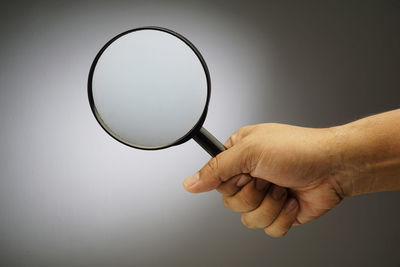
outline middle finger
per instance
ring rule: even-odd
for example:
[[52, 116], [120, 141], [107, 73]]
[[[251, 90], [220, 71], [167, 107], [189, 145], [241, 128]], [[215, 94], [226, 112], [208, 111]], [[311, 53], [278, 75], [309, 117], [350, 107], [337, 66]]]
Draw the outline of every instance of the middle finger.
[[226, 206], [233, 211], [240, 212], [248, 212], [257, 208], [263, 199], [266, 192], [268, 188], [270, 183], [261, 179], [255, 178], [248, 183], [238, 192], [232, 196], [227, 195], [223, 196], [223, 201]]

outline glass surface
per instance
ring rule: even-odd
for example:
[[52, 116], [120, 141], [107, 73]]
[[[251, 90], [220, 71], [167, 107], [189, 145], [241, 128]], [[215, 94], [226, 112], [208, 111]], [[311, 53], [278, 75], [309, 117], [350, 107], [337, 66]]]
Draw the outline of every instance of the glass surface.
[[108, 129], [119, 139], [126, 143], [140, 147], [155, 148], [169, 145], [187, 134], [196, 124], [202, 115], [207, 99], [207, 78], [201, 62], [195, 53], [187, 44], [177, 37], [169, 33], [157, 30], [147, 29], [132, 32], [122, 36], [113, 42], [103, 53], [99, 59], [93, 73], [92, 89], [94, 104], [99, 116]]

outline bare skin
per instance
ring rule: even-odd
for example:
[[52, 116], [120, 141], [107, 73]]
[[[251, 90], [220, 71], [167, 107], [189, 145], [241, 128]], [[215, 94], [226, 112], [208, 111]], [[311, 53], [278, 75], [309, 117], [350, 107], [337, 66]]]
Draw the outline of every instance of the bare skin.
[[400, 190], [400, 109], [369, 117], [341, 126], [319, 129], [300, 127], [281, 124], [262, 124], [243, 127], [233, 134], [225, 144], [228, 149], [210, 160], [198, 173], [185, 179], [184, 186], [189, 192], [198, 193], [215, 189], [221, 193], [224, 204], [233, 211], [242, 213], [241, 219], [244, 225], [250, 228], [263, 228], [265, 233], [273, 237], [284, 236], [292, 226], [306, 223], [319, 217], [337, 205], [344, 198], [367, 193], [394, 190]]

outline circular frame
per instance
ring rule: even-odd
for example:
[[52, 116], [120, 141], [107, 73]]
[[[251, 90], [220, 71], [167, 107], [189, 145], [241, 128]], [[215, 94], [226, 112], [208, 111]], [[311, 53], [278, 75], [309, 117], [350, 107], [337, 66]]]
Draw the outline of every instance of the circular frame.
[[[205, 61], [197, 48], [187, 39], [183, 36], [171, 30], [165, 28], [154, 26], [147, 26], [129, 30], [122, 33], [114, 37], [103, 46], [96, 56], [91, 66], [89, 74], [88, 81], [87, 89], [89, 102], [92, 112], [95, 117], [97, 121], [106, 132], [112, 137], [119, 142], [128, 146], [139, 149], [148, 150], [155, 150], [162, 149], [181, 144], [189, 140], [199, 131], [203, 124], [205, 120], [207, 114], [211, 91], [211, 84], [209, 71]], [[207, 94], [206, 101], [203, 112], [197, 122], [190, 131], [180, 138], [174, 142], [166, 145], [154, 147], [139, 146], [128, 141], [124, 139], [112, 131], [104, 122], [101, 118], [98, 112], [94, 102], [92, 85], [93, 75], [98, 61], [105, 50], [115, 41], [121, 37], [127, 34], [141, 30], [155, 30], [164, 32], [172, 35], [178, 38], [191, 48], [191, 49], [196, 55], [200, 61], [203, 67], [206, 76], [207, 84]]]

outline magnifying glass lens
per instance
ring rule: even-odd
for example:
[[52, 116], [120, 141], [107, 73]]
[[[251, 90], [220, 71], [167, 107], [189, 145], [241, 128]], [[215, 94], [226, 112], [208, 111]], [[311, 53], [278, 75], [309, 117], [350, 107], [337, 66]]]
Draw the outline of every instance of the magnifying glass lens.
[[92, 67], [91, 87], [92, 101], [92, 107], [97, 119], [106, 131], [121, 142], [135, 147], [153, 149], [171, 145], [181, 139], [190, 132], [200, 119], [207, 106], [208, 88], [207, 76], [203, 65], [193, 49], [181, 39], [174, 35], [164, 31], [149, 29], [144, 29], [131, 32], [120, 36], [109, 42], [98, 55]]

